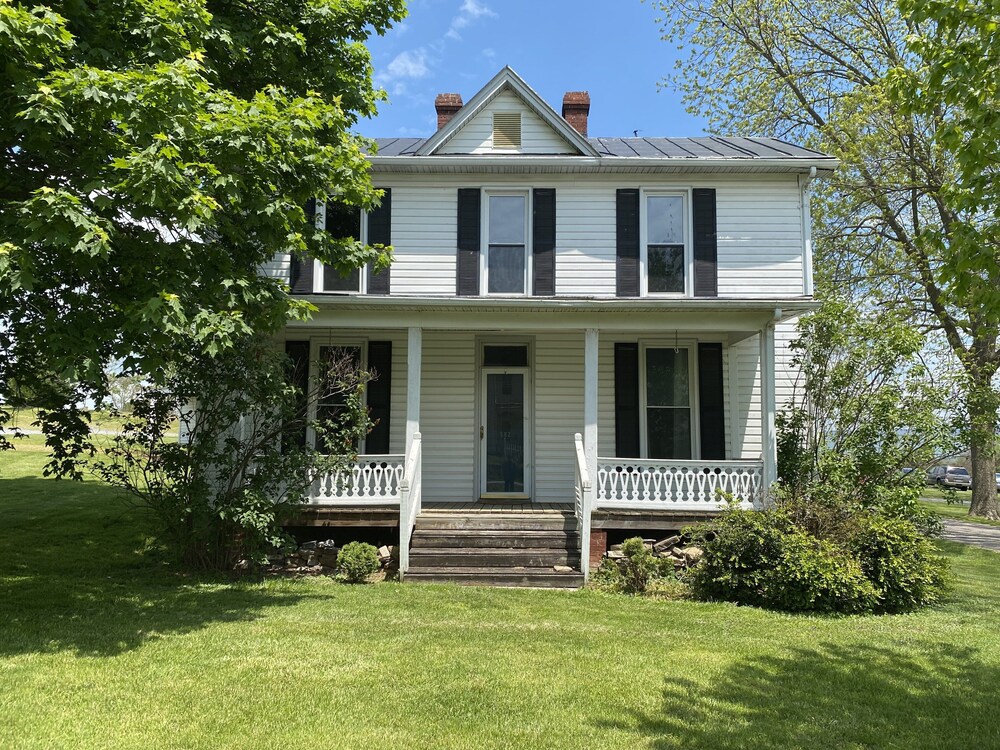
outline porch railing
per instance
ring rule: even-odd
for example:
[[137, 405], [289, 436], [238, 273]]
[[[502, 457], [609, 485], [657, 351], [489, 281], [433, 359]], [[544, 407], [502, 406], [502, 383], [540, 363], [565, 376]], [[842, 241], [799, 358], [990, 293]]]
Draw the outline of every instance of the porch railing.
[[409, 548], [416, 517], [420, 513], [422, 502], [422, 460], [421, 435], [418, 431], [413, 436], [411, 443], [411, 449], [407, 455], [404, 473], [400, 486], [401, 490], [400, 501], [400, 518], [399, 571], [402, 578], [409, 569]]
[[384, 455], [360, 455], [354, 465], [341, 471], [323, 475], [314, 481], [310, 494], [310, 502], [325, 504], [350, 503], [373, 504], [397, 504], [400, 500], [400, 489], [404, 468], [404, 456], [396, 454]]
[[588, 470], [582, 435], [576, 432], [574, 440], [575, 444], [575, 512], [577, 529], [580, 546], [580, 559], [581, 571], [586, 582], [589, 572], [591, 513], [594, 502], [594, 495], [593, 486]]
[[598, 507], [654, 509], [716, 509], [724, 502], [723, 493], [733, 496], [746, 508], [759, 504], [762, 482], [762, 463], [757, 461], [704, 461], [598, 458], [597, 501]]

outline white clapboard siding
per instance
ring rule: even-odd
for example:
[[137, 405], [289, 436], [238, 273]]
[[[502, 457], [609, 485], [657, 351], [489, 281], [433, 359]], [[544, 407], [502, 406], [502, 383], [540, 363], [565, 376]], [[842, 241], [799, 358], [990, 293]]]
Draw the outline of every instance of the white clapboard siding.
[[290, 284], [291, 268], [291, 256], [287, 253], [275, 253], [271, 260], [261, 267], [261, 274], [267, 277], [279, 279], [287, 284]]
[[676, 188], [713, 187], [717, 190], [719, 295], [725, 297], [767, 297], [800, 296], [803, 292], [801, 206], [797, 184], [793, 175], [602, 175], [413, 175], [381, 176], [379, 186], [393, 188], [392, 240], [395, 252], [390, 293], [398, 295], [455, 295], [457, 192], [462, 187], [516, 188], [549, 187], [557, 190], [556, 291], [559, 296], [609, 297], [615, 296], [616, 222], [615, 200], [617, 188]]
[[562, 334], [540, 334], [536, 337], [534, 351], [535, 423], [535, 498], [542, 502], [572, 502], [574, 498], [575, 460], [574, 434], [584, 432], [584, 335], [581, 331]]
[[794, 176], [772, 175], [753, 175], [738, 179], [717, 180], [718, 287], [720, 296], [752, 297], [797, 296], [803, 294], [801, 194]]
[[437, 152], [444, 154], [480, 154], [493, 152], [492, 134], [493, 112], [521, 112], [521, 147], [517, 152], [529, 154], [573, 154], [578, 153], [577, 149], [556, 132], [516, 95], [509, 91], [503, 91], [487, 104], [468, 122], [457, 131]]
[[425, 330], [423, 336], [421, 413], [423, 501], [471, 502], [474, 498], [475, 476], [475, 448], [478, 435], [475, 400], [477, 379], [474, 334], [470, 332], [440, 332]]

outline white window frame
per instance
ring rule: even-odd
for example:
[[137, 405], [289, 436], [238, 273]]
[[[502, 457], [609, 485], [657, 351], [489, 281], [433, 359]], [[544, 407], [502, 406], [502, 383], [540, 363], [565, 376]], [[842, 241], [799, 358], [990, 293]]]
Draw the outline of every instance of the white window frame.
[[[481, 230], [479, 261], [480, 287], [481, 296], [500, 297], [531, 297], [530, 281], [533, 277], [532, 258], [533, 253], [532, 246], [533, 228], [532, 224], [533, 208], [532, 200], [533, 192], [530, 187], [512, 186], [487, 187], [481, 188], [481, 204], [480, 208]], [[491, 196], [503, 196], [501, 195], [520, 196], [525, 198], [525, 266], [523, 293], [497, 292], [489, 293], [488, 263], [489, 245], [489, 200]]]
[[[366, 371], [368, 366], [368, 340], [364, 338], [353, 337], [332, 339], [328, 336], [317, 336], [310, 337], [309, 384], [309, 390], [312, 391], [312, 386], [316, 384], [319, 376], [318, 365], [321, 349], [325, 347], [350, 348], [355, 347], [360, 349], [360, 366], [362, 371]], [[311, 424], [317, 419], [318, 407], [318, 399], [310, 398], [307, 408], [308, 419]], [[309, 424], [306, 431], [306, 445], [311, 448], [316, 448], [316, 436], [314, 428]], [[366, 436], [359, 439], [358, 450], [358, 456], [365, 455]], [[367, 387], [364, 388], [363, 397], [367, 408]]]
[[689, 401], [691, 433], [691, 458], [682, 460], [700, 460], [700, 411], [698, 407], [700, 402], [700, 394], [698, 388], [698, 364], [697, 360], [698, 342], [694, 340], [681, 338], [675, 342], [661, 339], [644, 341], [639, 341], [640, 357], [639, 367], [640, 437], [640, 458], [649, 458], [648, 446], [647, 391], [647, 349], [684, 349], [688, 351]]
[[[640, 211], [639, 215], [640, 231], [640, 296], [658, 298], [681, 298], [693, 296], [694, 259], [693, 254], [693, 233], [692, 188], [664, 186], [653, 188], [640, 188]], [[657, 196], [681, 196], [683, 203], [684, 233], [684, 292], [650, 292], [648, 288], [648, 219], [647, 198]]]
[[[325, 266], [320, 260], [314, 258], [313, 281], [313, 292], [319, 294], [346, 295], [362, 295], [367, 293], [368, 275], [369, 264], [366, 264], [358, 269], [359, 275], [359, 287], [357, 291], [332, 290], [328, 291], [324, 288]], [[326, 226], [326, 204], [318, 201], [316, 205], [315, 224], [318, 229]], [[368, 213], [362, 208], [360, 216], [359, 241], [367, 245], [368, 223], [367, 219]]]

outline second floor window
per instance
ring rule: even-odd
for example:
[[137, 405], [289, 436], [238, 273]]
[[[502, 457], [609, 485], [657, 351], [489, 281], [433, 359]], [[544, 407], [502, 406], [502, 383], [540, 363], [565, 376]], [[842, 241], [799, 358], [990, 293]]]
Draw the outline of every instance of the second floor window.
[[[330, 201], [325, 207], [326, 230], [335, 238], [350, 238], [363, 242], [363, 214], [360, 208]], [[322, 273], [319, 277], [319, 292], [333, 292], [356, 293], [363, 292], [362, 284], [365, 276], [360, 269], [355, 269], [345, 276], [332, 266], [322, 265]]]
[[644, 256], [646, 293], [651, 295], [662, 294], [686, 294], [686, 269], [688, 264], [686, 214], [686, 202], [684, 194], [645, 194], [645, 229]]
[[526, 293], [528, 264], [527, 245], [528, 207], [528, 196], [524, 193], [489, 193], [487, 197], [487, 244], [484, 265], [484, 286], [488, 294], [522, 295]]

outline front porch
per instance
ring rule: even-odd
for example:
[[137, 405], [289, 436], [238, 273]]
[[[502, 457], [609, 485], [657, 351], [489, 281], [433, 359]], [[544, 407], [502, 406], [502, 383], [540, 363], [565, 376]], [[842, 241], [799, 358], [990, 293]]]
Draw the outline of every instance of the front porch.
[[[315, 479], [302, 520], [312, 525], [399, 525], [400, 572], [410, 573], [412, 540], [418, 519], [450, 513], [482, 519], [559, 513], [571, 518], [578, 550], [590, 550], [589, 532], [626, 519], [631, 528], [655, 528], [713, 515], [729, 497], [748, 507], [760, 505], [774, 477], [775, 323], [784, 313], [763, 303], [749, 310], [655, 311], [602, 310], [600, 316], [565, 310], [467, 308], [467, 314], [396, 311], [397, 300], [336, 302], [346, 310], [327, 321], [320, 313], [310, 326], [288, 332], [288, 341], [308, 342], [312, 358], [328, 347], [352, 347], [361, 353], [379, 348], [377, 375], [381, 379], [379, 452], [362, 450], [351, 470]], [[588, 554], [575, 563], [584, 575], [588, 570]], [[359, 314], [374, 305], [374, 314]]]

